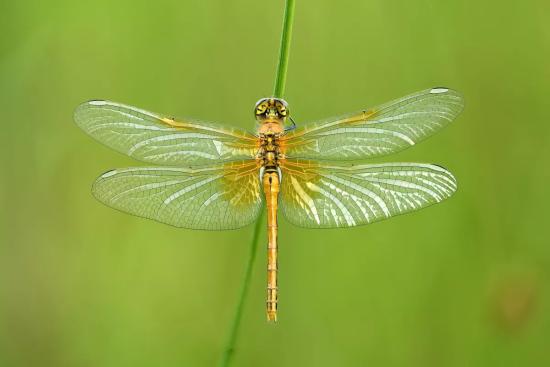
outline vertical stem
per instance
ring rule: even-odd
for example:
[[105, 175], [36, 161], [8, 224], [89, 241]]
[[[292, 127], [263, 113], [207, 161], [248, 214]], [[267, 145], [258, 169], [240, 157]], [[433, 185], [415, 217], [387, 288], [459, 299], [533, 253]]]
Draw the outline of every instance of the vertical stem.
[[244, 302], [249, 289], [250, 282], [254, 261], [256, 256], [257, 244], [262, 225], [263, 225], [264, 211], [262, 206], [261, 210], [261, 214], [255, 224], [252, 239], [250, 246], [249, 255], [245, 273], [241, 287], [238, 301], [226, 344], [226, 346], [219, 364], [220, 367], [225, 367], [229, 366], [233, 355], [243, 310]]
[[281, 38], [279, 59], [277, 69], [274, 91], [273, 95], [277, 98], [283, 98], [285, 87], [290, 45], [294, 14], [294, 0], [286, 0], [282, 33]]
[[[228, 367], [231, 363], [240, 326], [245, 301], [249, 288], [254, 261], [256, 256], [257, 244], [261, 228], [264, 222], [264, 208], [262, 207], [260, 216], [255, 224], [254, 230], [250, 247], [249, 255], [236, 309], [229, 333], [225, 348], [219, 364], [220, 367]], [[294, 0], [286, 0], [278, 63], [274, 92], [274, 97], [278, 98], [282, 98], [285, 88], [292, 27], [294, 12]]]

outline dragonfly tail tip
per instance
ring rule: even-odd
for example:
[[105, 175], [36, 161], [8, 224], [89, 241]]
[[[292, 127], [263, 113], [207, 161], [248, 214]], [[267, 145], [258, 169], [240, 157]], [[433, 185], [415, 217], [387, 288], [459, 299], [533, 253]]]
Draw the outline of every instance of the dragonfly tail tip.
[[268, 322], [277, 323], [277, 314], [274, 312], [268, 312], [267, 315], [267, 320]]

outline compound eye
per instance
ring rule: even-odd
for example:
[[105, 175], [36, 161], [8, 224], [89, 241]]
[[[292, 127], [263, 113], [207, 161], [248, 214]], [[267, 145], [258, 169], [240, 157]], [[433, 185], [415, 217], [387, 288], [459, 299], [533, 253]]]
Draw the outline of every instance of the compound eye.
[[277, 102], [277, 108], [278, 112], [281, 116], [286, 117], [288, 112], [286, 107], [283, 103], [279, 102]]
[[259, 115], [265, 113], [268, 107], [267, 103], [263, 102], [264, 103], [260, 103], [256, 108], [256, 114]]

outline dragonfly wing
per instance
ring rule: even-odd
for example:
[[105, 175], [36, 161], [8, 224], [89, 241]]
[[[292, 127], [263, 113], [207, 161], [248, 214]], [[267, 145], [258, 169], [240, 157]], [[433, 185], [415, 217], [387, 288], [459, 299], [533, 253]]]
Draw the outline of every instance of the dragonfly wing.
[[284, 216], [293, 224], [304, 227], [320, 228], [350, 227], [370, 223], [417, 210], [439, 202], [451, 196], [456, 190], [456, 181], [452, 174], [440, 166], [415, 163], [397, 163], [343, 166], [321, 165], [317, 162], [292, 160], [286, 160], [282, 166], [281, 210]]
[[104, 204], [125, 212], [175, 226], [193, 229], [216, 230], [234, 229], [242, 227], [252, 222], [259, 216], [262, 200], [257, 163], [253, 162], [233, 162], [220, 166], [195, 170], [169, 167], [141, 167], [118, 169], [106, 172], [95, 181], [92, 191], [94, 196]]
[[90, 101], [79, 105], [75, 111], [74, 118], [78, 126], [82, 128], [85, 132], [104, 144], [135, 159], [149, 163], [164, 165], [201, 165], [253, 158], [257, 151], [257, 137], [245, 131], [233, 128], [227, 128], [214, 124], [189, 120], [178, 121], [171, 118], [122, 104], [109, 101]]
[[282, 137], [283, 142], [282, 147], [286, 155], [293, 158], [336, 160], [355, 160], [366, 159], [398, 152], [411, 146], [434, 134], [453, 120], [463, 109], [463, 97], [455, 91], [445, 88], [433, 88], [412, 94], [377, 107], [322, 122], [307, 125], [303, 128], [295, 130]]

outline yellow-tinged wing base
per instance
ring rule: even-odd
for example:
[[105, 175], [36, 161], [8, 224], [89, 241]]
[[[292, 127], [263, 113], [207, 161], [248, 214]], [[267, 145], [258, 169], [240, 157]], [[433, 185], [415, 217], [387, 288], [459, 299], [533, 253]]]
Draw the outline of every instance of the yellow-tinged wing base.
[[283, 175], [280, 208], [287, 220], [298, 226], [314, 228], [325, 228], [348, 227], [366, 224], [420, 209], [439, 202], [451, 196], [456, 190], [456, 180], [450, 172], [437, 165], [414, 163], [397, 163], [354, 165], [346, 165], [322, 164], [318, 162], [286, 159], [281, 165]]
[[94, 196], [100, 201], [107, 205], [125, 212], [175, 226], [192, 229], [215, 230], [223, 230], [240, 228], [254, 221], [260, 213], [262, 198], [258, 173], [258, 164], [254, 161], [244, 161], [200, 169], [189, 169], [174, 167], [141, 167], [117, 169], [105, 173], [95, 181], [92, 191]]

